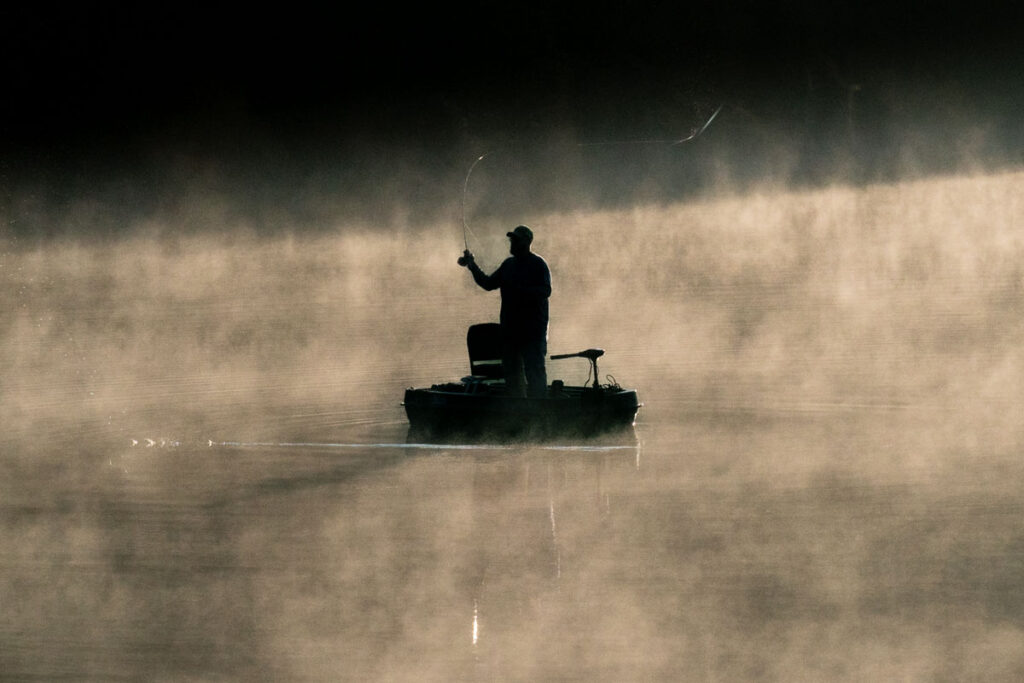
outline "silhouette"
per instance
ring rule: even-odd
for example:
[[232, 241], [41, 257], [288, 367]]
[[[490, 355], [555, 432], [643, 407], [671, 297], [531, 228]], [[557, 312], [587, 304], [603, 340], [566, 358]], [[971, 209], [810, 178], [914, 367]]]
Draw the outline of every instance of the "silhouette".
[[520, 225], [506, 235], [510, 238], [510, 255], [492, 275], [485, 274], [476, 263], [473, 254], [467, 248], [458, 263], [468, 268], [477, 284], [486, 291], [501, 289], [500, 323], [502, 340], [502, 363], [507, 389], [512, 394], [545, 397], [547, 382], [545, 364], [549, 315], [548, 300], [552, 291], [550, 271], [545, 260], [531, 250], [534, 233], [526, 226]]

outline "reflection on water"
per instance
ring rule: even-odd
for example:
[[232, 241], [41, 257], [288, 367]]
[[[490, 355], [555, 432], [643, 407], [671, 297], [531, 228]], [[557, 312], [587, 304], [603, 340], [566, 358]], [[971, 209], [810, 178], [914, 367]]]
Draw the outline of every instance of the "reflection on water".
[[[34, 250], [5, 249], [0, 283], [14, 307], [2, 323], [0, 495], [0, 678], [21, 679], [148, 680], [1015, 680], [1024, 672], [1024, 539], [1020, 417], [1013, 411], [1021, 386], [1020, 240], [1001, 200], [1017, 195], [1019, 176], [826, 193], [753, 198], [689, 207], [639, 209], [631, 215], [550, 217], [549, 247], [557, 285], [552, 305], [552, 348], [607, 348], [606, 368], [645, 402], [632, 441], [425, 444], [410, 440], [400, 401], [404, 389], [465, 375], [464, 328], [496, 315], [496, 300], [471, 297], [450, 254], [436, 254], [437, 235], [352, 233], [335, 238], [173, 242], [136, 238], [105, 246], [56, 243]], [[639, 232], [634, 242], [593, 238], [619, 230], [624, 219]], [[611, 269], [620, 258], [648, 267], [639, 280]], [[586, 363], [556, 369], [570, 383], [586, 377]], [[951, 188], [978, 201], [953, 206], [944, 199]], [[574, 260], [584, 241], [591, 267]]]
[[1020, 460], [1008, 454], [949, 451], [921, 437], [918, 417], [832, 416], [770, 420], [670, 420], [641, 429], [636, 448], [472, 448], [470, 443], [411, 450], [398, 443], [361, 449], [335, 445], [185, 445], [166, 450], [121, 446], [104, 453], [65, 443], [56, 476], [22, 474], [22, 484], [49, 495], [7, 493], [4, 506], [4, 671], [14, 678], [80, 676], [92, 679], [214, 677], [308, 680], [611, 680], [864, 679], [906, 677], [998, 678], [1018, 670], [1024, 648], [1019, 579], [1024, 567]]

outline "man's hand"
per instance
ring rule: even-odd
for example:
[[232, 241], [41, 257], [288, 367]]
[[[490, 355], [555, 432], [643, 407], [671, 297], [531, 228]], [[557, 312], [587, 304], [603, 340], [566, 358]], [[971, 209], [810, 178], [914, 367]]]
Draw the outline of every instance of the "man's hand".
[[464, 251], [462, 256], [458, 259], [458, 263], [460, 266], [467, 267], [475, 263], [474, 255], [468, 249]]

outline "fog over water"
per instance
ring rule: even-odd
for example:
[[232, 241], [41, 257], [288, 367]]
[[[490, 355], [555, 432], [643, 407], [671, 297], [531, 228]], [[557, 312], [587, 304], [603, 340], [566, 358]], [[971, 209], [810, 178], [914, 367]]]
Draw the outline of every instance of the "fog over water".
[[[1020, 398], [1024, 387], [1024, 140], [1019, 17], [1011, 4], [866, 2], [851, 5], [704, 2], [581, 12], [557, 5], [474, 8], [363, 6], [342, 16], [296, 9], [17, 7], [0, 11], [6, 40], [0, 42], [0, 369], [0, 681], [1017, 681], [1024, 678], [1024, 502]], [[602, 347], [601, 380], [636, 389], [643, 404], [633, 431], [613, 438], [510, 443], [494, 438], [423, 444], [409, 436], [402, 393], [467, 375], [466, 327], [498, 318], [499, 294], [482, 292], [455, 262], [467, 244], [487, 271], [508, 254], [507, 230], [525, 222], [553, 273], [549, 354]], [[548, 378], [584, 383], [589, 364], [580, 358], [548, 362]]]
[[[1024, 173], [1011, 167], [818, 186], [720, 181], [685, 199], [640, 198], [601, 208], [581, 192], [539, 209], [511, 191], [510, 169], [497, 156], [481, 163], [464, 197], [454, 191], [443, 219], [418, 222], [399, 209], [375, 222], [352, 217], [340, 205], [318, 204], [327, 221], [313, 232], [286, 210], [260, 221], [240, 209], [251, 198], [187, 190], [149, 212], [101, 203], [73, 203], [46, 215], [87, 227], [37, 240], [9, 230], [0, 248], [0, 283], [7, 306], [0, 330], [0, 548], [0, 678], [311, 680], [1015, 680], [1024, 671], [1022, 473], [1022, 237]], [[641, 394], [635, 442], [463, 443], [422, 449], [407, 443], [402, 391], [466, 375], [465, 329], [497, 317], [498, 294], [481, 292], [454, 262], [463, 247], [462, 202], [466, 200], [470, 246], [485, 267], [496, 267], [506, 252], [505, 230], [527, 222], [554, 275], [549, 352], [602, 346], [601, 372]], [[588, 364], [579, 359], [549, 363], [549, 377], [582, 383]]]

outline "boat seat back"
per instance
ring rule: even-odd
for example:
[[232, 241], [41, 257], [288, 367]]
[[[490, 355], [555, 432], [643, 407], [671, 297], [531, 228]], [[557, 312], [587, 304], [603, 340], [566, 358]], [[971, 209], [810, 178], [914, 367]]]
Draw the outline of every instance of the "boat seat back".
[[500, 323], [482, 323], [470, 326], [467, 333], [467, 343], [470, 359], [470, 370], [472, 375], [485, 377], [489, 379], [503, 379], [502, 354], [502, 339]]

